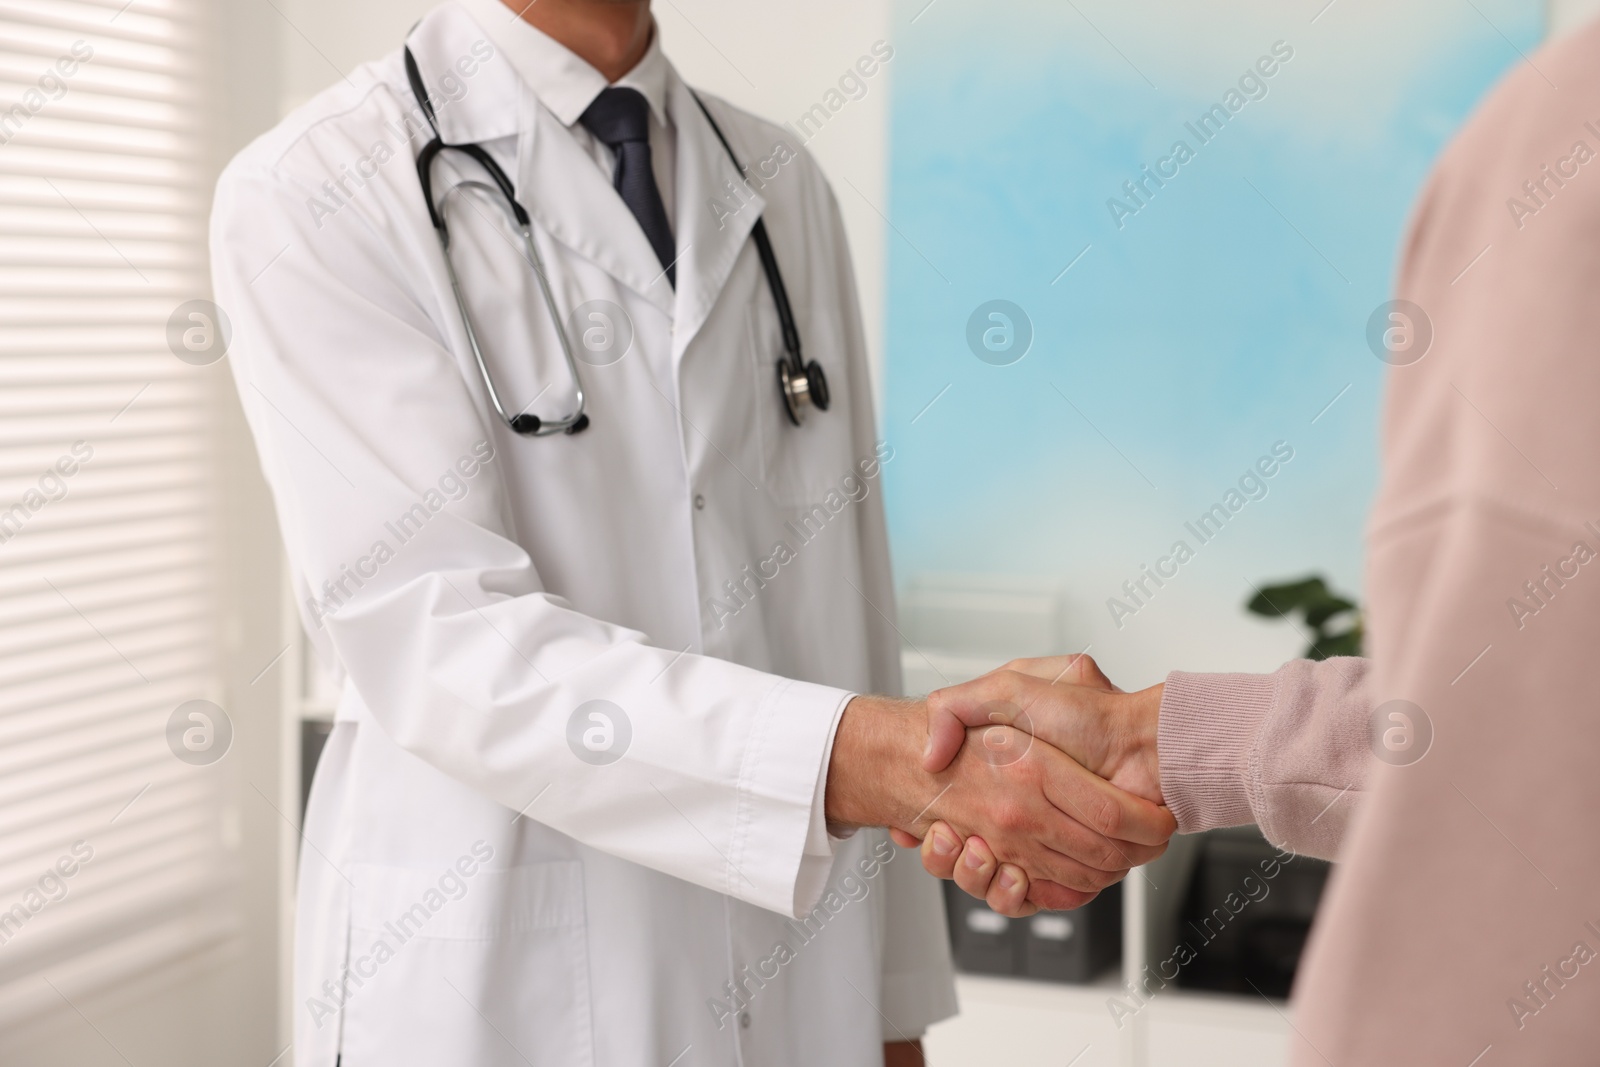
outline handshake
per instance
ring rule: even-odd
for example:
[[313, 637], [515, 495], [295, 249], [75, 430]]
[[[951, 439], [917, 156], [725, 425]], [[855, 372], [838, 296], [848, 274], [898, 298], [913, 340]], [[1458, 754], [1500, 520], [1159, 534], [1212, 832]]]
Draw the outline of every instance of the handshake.
[[1130, 694], [1117, 690], [1087, 655], [1016, 660], [976, 680], [933, 692], [924, 702], [872, 697], [854, 697], [840, 720], [828, 772], [826, 806], [829, 824], [850, 827], [885, 825], [901, 846], [921, 845], [922, 865], [1007, 916], [1020, 917], [1044, 909], [1064, 910], [1082, 906], [1137, 866], [1161, 856], [1177, 824], [1161, 800], [1157, 737], [1162, 685]]

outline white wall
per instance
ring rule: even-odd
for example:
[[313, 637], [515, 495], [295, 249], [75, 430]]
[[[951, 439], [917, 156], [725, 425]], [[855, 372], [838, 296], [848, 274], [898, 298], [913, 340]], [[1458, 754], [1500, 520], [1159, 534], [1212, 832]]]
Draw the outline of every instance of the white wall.
[[[737, 0], [661, 0], [654, 6], [665, 49], [687, 80], [771, 120], [792, 123], [836, 85], [841, 75], [879, 39], [894, 45], [890, 32], [891, 0], [765, 0], [758, 4]], [[887, 200], [889, 99], [893, 60], [867, 82], [867, 95], [846, 104], [806, 145], [827, 173], [842, 210], [854, 260], [874, 372], [875, 392], [881, 411], [886, 230], [882, 214], [891, 214]], [[810, 350], [806, 354], [827, 364], [829, 354]]]
[[[876, 40], [889, 40], [891, 0], [767, 0], [759, 5], [730, 0], [659, 0], [654, 8], [667, 54], [687, 81], [772, 120], [792, 122], [820, 99]], [[846, 104], [807, 145], [830, 177], [843, 212], [856, 267], [880, 407], [883, 338], [884, 222], [878, 212], [889, 213], [886, 194], [889, 81], [895, 67], [892, 61], [869, 81], [866, 96]], [[354, 67], [398, 47], [410, 26], [435, 4], [429, 0], [277, 0], [285, 22], [283, 111], [298, 105]], [[827, 353], [808, 351], [808, 355], [827, 362]]]
[[1559, 36], [1600, 15], [1600, 0], [1548, 0], [1548, 28], [1550, 37]]

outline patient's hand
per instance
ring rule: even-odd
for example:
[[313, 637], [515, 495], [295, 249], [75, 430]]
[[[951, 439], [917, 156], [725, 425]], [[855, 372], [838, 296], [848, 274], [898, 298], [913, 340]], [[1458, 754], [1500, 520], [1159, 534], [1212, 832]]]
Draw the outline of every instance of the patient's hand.
[[1087, 768], [1120, 788], [1158, 804], [1162, 802], [1156, 746], [1163, 684], [1129, 694], [1115, 689], [1088, 656], [1079, 655], [1013, 661], [1000, 669], [966, 683], [935, 691], [929, 697], [929, 740], [923, 766], [932, 771], [946, 766], [960, 748], [968, 730], [993, 725], [1018, 728], [1062, 750]]

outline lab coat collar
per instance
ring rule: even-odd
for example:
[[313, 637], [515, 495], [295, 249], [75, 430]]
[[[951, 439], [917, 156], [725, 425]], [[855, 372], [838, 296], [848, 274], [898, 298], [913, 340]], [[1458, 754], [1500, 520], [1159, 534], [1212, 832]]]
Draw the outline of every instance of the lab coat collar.
[[[673, 314], [674, 293], [644, 233], [593, 159], [584, 152], [562, 121], [520, 73], [512, 55], [529, 55], [548, 44], [553, 61], [564, 62], [558, 52], [591, 73], [602, 89], [605, 79], [577, 57], [515, 17], [514, 11], [495, 0], [452, 0], [429, 12], [406, 39], [435, 103], [440, 136], [447, 144], [486, 143], [516, 136], [515, 198], [544, 231], [656, 305], [667, 317]], [[568, 100], [557, 93], [556, 103], [565, 109], [575, 106], [582, 93]], [[572, 82], [584, 82], [582, 70], [571, 68]], [[413, 126], [422, 126], [421, 113], [415, 113]], [[464, 56], [478, 63], [457, 66]]]
[[[519, 126], [516, 106], [521, 84], [514, 66], [493, 35], [457, 3], [446, 3], [430, 11], [413, 29], [405, 41], [415, 57], [423, 82], [431, 94], [441, 137], [448, 144], [481, 143], [516, 134]], [[413, 113], [413, 127], [427, 128], [407, 86], [403, 90], [406, 109]]]
[[[486, 41], [494, 51], [471, 78], [457, 78], [465, 91], [437, 111], [441, 134], [448, 143], [482, 142], [518, 134], [516, 196], [541, 229], [645, 298], [674, 320], [674, 358], [676, 362], [709, 314], [766, 202], [745, 183], [686, 85], [653, 41], [666, 120], [676, 129], [676, 293], [668, 281], [642, 229], [605, 176], [570, 134], [564, 121], [514, 68], [509, 50], [495, 43], [498, 35], [522, 26], [557, 48], [561, 47], [518, 20], [493, 33], [481, 23], [502, 8], [509, 20], [515, 14], [496, 0], [462, 0], [441, 5], [422, 20], [408, 40], [431, 91], [443, 94], [445, 74], [463, 57], [482, 53]], [[728, 127], [722, 123], [737, 151], [750, 154]], [[474, 17], [464, 4], [489, 4]], [[740, 158], [749, 167], [755, 158]]]
[[[691, 89], [668, 64], [666, 84], [668, 111], [677, 129], [676, 198], [677, 287], [674, 314], [674, 361], [678, 360], [712, 310], [756, 221], [765, 209], [765, 200], [745, 181], [700, 108]], [[730, 122], [722, 121], [720, 125], [746, 169], [756, 163], [751, 149], [740, 144]], [[719, 109], [718, 101], [709, 101], [715, 115]]]
[[[674, 307], [674, 291], [643, 230], [605, 175], [556, 115], [541, 103], [527, 83], [519, 83], [522, 130], [518, 146], [517, 197], [539, 228], [640, 295], [670, 317]], [[678, 280], [684, 280], [680, 263]]]
[[676, 292], [667, 279], [642, 230], [610, 183], [554, 114], [524, 85], [527, 122], [519, 148], [519, 200], [544, 230], [655, 305], [674, 321], [673, 360], [678, 360], [711, 311], [752, 228], [766, 204], [742, 179], [683, 80], [663, 57], [665, 112], [676, 130]]

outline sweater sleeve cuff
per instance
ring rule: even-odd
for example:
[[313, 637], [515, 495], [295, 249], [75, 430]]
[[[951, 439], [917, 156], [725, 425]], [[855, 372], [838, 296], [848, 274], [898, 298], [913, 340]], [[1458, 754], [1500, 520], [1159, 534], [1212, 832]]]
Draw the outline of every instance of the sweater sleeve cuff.
[[1159, 713], [1158, 750], [1162, 795], [1177, 822], [1179, 832], [1191, 833], [1218, 827], [1248, 824], [1255, 821], [1250, 794], [1249, 759], [1254, 740], [1275, 701], [1277, 678], [1273, 675], [1229, 674], [1202, 674], [1174, 672], [1167, 676]]

